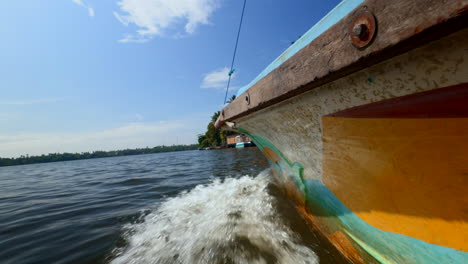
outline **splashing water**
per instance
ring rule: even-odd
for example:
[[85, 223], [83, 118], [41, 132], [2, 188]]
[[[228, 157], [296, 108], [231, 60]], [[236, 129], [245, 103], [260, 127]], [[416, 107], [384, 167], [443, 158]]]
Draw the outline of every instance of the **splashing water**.
[[127, 226], [126, 239], [128, 244], [111, 263], [296, 263], [318, 263], [318, 259], [312, 249], [301, 244], [298, 237], [281, 219], [273, 205], [275, 199], [267, 190], [271, 178], [270, 171], [266, 170], [256, 177], [245, 176], [237, 179], [229, 178], [223, 181], [215, 180], [207, 185], [200, 185], [188, 192], [183, 193], [162, 203], [159, 208], [145, 217], [144, 222]]

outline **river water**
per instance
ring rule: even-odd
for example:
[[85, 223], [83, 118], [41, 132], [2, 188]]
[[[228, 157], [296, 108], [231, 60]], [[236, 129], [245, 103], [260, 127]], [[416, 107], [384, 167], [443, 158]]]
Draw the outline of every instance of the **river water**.
[[347, 263], [322, 238], [314, 233], [297, 213], [272, 180], [271, 173], [263, 156], [256, 148], [207, 151], [189, 151], [86, 160], [7, 167], [0, 168], [0, 263], [196, 263]]

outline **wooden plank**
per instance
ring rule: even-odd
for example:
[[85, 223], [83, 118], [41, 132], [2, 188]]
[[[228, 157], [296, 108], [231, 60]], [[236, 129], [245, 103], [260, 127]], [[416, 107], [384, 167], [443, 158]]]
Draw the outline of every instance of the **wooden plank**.
[[[222, 110], [221, 116], [216, 123], [219, 128], [226, 121], [231, 121], [305, 92], [319, 86], [408, 51], [462, 29], [468, 27], [468, 0], [396, 0], [392, 1], [374, 0], [367, 0], [343, 19], [254, 85]], [[364, 49], [358, 49], [351, 43], [348, 31], [349, 25], [363, 9], [371, 12], [377, 19], [377, 34], [372, 44]], [[461, 46], [466, 46], [468, 43], [460, 43]], [[248, 96], [250, 103], [245, 102]]]

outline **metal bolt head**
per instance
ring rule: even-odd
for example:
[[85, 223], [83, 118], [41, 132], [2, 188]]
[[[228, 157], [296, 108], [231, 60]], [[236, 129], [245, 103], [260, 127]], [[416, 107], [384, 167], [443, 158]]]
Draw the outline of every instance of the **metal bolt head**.
[[361, 41], [365, 41], [368, 39], [369, 35], [369, 30], [366, 24], [356, 24], [353, 28], [353, 32], [354, 36], [358, 37]]
[[377, 22], [373, 14], [366, 10], [364, 10], [357, 14], [354, 18], [350, 24], [348, 28], [348, 32], [353, 45], [357, 47], [358, 49], [362, 49], [370, 45], [376, 34]]
[[363, 33], [364, 30], [364, 26], [366, 25], [360, 24], [356, 24], [355, 26], [354, 24], [353, 30], [353, 34], [358, 37]]

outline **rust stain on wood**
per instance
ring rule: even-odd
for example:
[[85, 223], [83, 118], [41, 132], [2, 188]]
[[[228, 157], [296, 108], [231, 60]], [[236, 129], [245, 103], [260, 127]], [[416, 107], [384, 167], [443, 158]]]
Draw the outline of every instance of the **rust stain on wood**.
[[336, 231], [336, 232], [327, 237], [332, 241], [332, 242], [345, 257], [353, 263], [365, 263], [363, 259], [360, 256], [356, 249], [350, 241], [350, 239], [344, 234], [340, 231]]
[[275, 163], [277, 163], [280, 159], [276, 153], [270, 148], [268, 147], [264, 147], [263, 150], [263, 152], [266, 158], [267, 158], [271, 161]]

